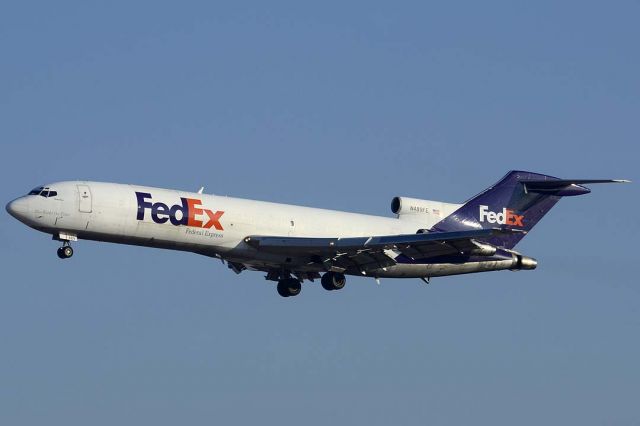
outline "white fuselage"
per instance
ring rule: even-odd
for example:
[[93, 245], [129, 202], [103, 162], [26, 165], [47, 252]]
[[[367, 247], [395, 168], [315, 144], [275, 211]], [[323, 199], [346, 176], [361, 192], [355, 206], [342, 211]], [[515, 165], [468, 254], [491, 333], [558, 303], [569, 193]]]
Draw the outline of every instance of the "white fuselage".
[[[46, 197], [35, 195], [24, 196], [11, 203], [12, 214], [31, 227], [50, 234], [59, 239], [86, 239], [188, 251], [239, 263], [251, 269], [267, 270], [279, 267], [284, 264], [303, 270], [321, 271], [317, 265], [307, 266], [308, 260], [261, 253], [243, 242], [246, 236], [330, 237], [336, 238], [382, 235], [414, 234], [419, 229], [428, 229], [442, 217], [427, 216], [400, 218], [383, 217], [197, 193], [125, 184], [79, 181], [51, 183], [48, 188], [57, 192], [55, 196]], [[504, 265], [487, 262], [438, 268], [438, 265], [421, 265], [399, 264], [379, 272], [377, 276], [406, 277], [422, 277], [508, 268], [512, 260], [504, 260]], [[183, 217], [186, 205], [189, 217]]]

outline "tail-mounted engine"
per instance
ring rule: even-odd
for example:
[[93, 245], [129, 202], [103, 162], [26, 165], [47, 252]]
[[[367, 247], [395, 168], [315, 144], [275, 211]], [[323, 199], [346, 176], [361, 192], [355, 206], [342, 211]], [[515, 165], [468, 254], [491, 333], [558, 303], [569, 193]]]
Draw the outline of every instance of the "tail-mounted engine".
[[513, 266], [509, 269], [513, 271], [522, 270], [531, 270], [537, 268], [537, 260], [533, 258], [526, 256], [518, 254], [514, 254], [514, 261]]
[[438, 221], [449, 215], [459, 208], [462, 204], [454, 204], [435, 201], [418, 199], [406, 197], [393, 197], [391, 204], [391, 211], [401, 219], [407, 219], [424, 222]]

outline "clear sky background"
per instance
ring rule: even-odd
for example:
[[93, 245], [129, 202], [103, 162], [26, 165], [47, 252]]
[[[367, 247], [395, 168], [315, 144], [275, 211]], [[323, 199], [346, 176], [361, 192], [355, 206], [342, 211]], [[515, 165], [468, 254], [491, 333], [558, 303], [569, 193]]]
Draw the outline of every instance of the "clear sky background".
[[[524, 169], [569, 178], [638, 178], [640, 114], [640, 6], [637, 1], [439, 2], [56, 2], [5, 3], [0, 14], [0, 198], [3, 204], [41, 183], [73, 179], [103, 180], [193, 190], [203, 185], [211, 193], [387, 215], [391, 198], [397, 195], [460, 202], [490, 185], [511, 169]], [[344, 291], [327, 293], [317, 284], [305, 285], [300, 296], [283, 300], [260, 273], [235, 274], [215, 260], [193, 254], [79, 241], [73, 259], [61, 262], [54, 253], [59, 244], [0, 213], [0, 425], [346, 424], [523, 425], [557, 424], [640, 425], [640, 288], [638, 284], [638, 184], [594, 186], [592, 195], [563, 200], [517, 248], [540, 261], [537, 271], [500, 272], [434, 279], [428, 288], [418, 280], [350, 279]]]

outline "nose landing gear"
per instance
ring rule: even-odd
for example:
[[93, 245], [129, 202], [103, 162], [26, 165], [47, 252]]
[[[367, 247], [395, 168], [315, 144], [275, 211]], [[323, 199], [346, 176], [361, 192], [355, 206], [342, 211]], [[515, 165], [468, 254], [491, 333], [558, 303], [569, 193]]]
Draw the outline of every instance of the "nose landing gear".
[[73, 256], [73, 250], [69, 243], [65, 241], [63, 244], [63, 246], [57, 249], [57, 254], [60, 259], [67, 259]]

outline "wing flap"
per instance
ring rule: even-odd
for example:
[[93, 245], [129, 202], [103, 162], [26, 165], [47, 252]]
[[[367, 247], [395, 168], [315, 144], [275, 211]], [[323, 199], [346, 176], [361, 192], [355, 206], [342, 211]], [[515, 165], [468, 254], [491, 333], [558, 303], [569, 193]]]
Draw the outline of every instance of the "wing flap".
[[423, 258], [449, 255], [453, 255], [469, 253], [473, 250], [477, 248], [472, 239], [455, 239], [457, 240], [433, 241], [418, 245], [409, 245], [405, 247], [401, 246], [396, 249], [403, 254], [415, 260]]
[[364, 251], [352, 256], [350, 255], [346, 255], [338, 258], [336, 263], [341, 264], [343, 259], [344, 260], [348, 259], [348, 262], [351, 262], [355, 268], [365, 272], [369, 270], [385, 268], [396, 264], [395, 260], [383, 252], [376, 252]]

